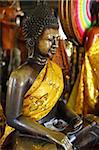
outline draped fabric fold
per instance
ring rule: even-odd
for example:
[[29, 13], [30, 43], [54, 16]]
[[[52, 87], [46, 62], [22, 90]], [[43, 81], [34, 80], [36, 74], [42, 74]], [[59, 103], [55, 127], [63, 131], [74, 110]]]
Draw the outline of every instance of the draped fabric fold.
[[34, 119], [38, 120], [42, 118], [48, 114], [55, 105], [62, 93], [63, 89], [63, 79], [62, 72], [60, 67], [51, 61], [49, 59], [48, 61], [44, 68], [43, 68], [38, 76], [31, 87], [30, 88], [26, 94], [24, 98], [23, 107], [23, 115], [31, 118], [32, 119], [36, 118]]
[[[85, 58], [82, 67], [80, 75], [78, 75], [78, 78], [74, 86], [70, 97], [68, 101], [67, 106], [72, 109], [78, 114], [88, 115], [86, 114], [90, 113], [94, 113], [95, 112], [95, 108], [97, 104], [98, 102], [99, 104], [99, 36], [94, 43], [92, 45], [89, 50], [85, 53]], [[74, 92], [75, 90], [75, 95], [77, 96], [74, 96]]]

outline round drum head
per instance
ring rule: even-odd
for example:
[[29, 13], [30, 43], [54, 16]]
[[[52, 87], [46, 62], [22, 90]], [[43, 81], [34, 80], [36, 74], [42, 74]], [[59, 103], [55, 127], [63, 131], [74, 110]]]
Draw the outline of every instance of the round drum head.
[[90, 9], [92, 1], [93, 0], [59, 0], [58, 5], [59, 15], [62, 26], [65, 33], [68, 38], [70, 39], [72, 38], [80, 44], [82, 45], [83, 43], [85, 33], [86, 29], [88, 29], [91, 25], [91, 14]]
[[91, 17], [90, 8], [90, 4], [92, 0], [71, 0], [71, 12], [72, 18], [71, 16], [72, 20], [72, 24], [75, 35], [79, 43], [82, 44], [83, 42], [84, 36], [86, 29], [88, 29], [91, 25]]

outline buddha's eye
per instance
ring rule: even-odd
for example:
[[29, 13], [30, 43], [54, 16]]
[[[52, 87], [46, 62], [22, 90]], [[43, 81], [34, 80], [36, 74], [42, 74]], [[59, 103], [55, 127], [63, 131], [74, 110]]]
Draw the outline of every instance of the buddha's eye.
[[54, 40], [52, 38], [47, 40], [50, 41], [50, 42]]
[[53, 42], [55, 40], [57, 40], [58, 41], [60, 37], [60, 36], [55, 37], [54, 35], [53, 37], [49, 38], [48, 37], [48, 41]]
[[60, 36], [57, 36], [57, 40], [61, 39], [60, 38]]
[[54, 37], [52, 38], [58, 41], [60, 38], [60, 36], [56, 36], [58, 37]]

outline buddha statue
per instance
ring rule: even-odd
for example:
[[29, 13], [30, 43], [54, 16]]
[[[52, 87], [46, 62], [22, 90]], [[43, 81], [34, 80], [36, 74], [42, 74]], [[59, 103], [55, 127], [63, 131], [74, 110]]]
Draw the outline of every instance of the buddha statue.
[[[62, 72], [60, 67], [52, 61], [53, 56], [56, 52], [56, 49], [58, 46], [59, 35], [58, 30], [58, 23], [57, 19], [54, 15], [54, 12], [46, 5], [39, 5], [33, 10], [32, 14], [25, 16], [22, 23], [22, 27], [23, 33], [28, 51], [28, 58], [25, 63], [20, 66], [15, 70], [11, 74], [9, 79], [7, 92], [6, 109], [6, 114], [7, 124], [14, 129], [20, 134], [28, 135], [32, 136], [36, 134], [36, 135], [40, 135], [66, 148], [65, 142], [67, 142], [68, 146], [72, 148], [72, 145], [67, 136], [60, 131], [66, 130], [64, 129], [71, 124], [73, 132], [77, 128], [83, 123], [79, 116], [69, 110], [64, 102], [62, 97], [62, 93], [64, 88], [64, 84]], [[9, 130], [12, 131], [14, 130]]]
[[[5, 139], [2, 150], [9, 140], [8, 139], [12, 139], [12, 144], [13, 146], [9, 149], [16, 150], [26, 149], [33, 150], [37, 150], [46, 149], [57, 150], [59, 145], [60, 146], [59, 150], [63, 148], [66, 150], [70, 150], [73, 149], [72, 140], [73, 142], [74, 137], [70, 136], [82, 129], [82, 120], [77, 114], [70, 110], [66, 106], [66, 104], [63, 99], [62, 94], [64, 88], [64, 84], [62, 72], [60, 67], [52, 61], [53, 56], [55, 53], [58, 46], [59, 33], [58, 32], [58, 23], [57, 19], [54, 15], [54, 12], [47, 6], [43, 5], [39, 5], [33, 10], [32, 14], [24, 17], [22, 25], [22, 29], [28, 50], [28, 58], [25, 63], [20, 66], [15, 70], [11, 74], [9, 80], [7, 92], [6, 107], [6, 117], [7, 123], [11, 129], [9, 129], [10, 133], [11, 133], [7, 140]], [[11, 138], [11, 134], [14, 136]]]
[[[87, 134], [93, 139], [93, 135], [94, 134], [90, 135], [91, 127], [85, 129], [83, 134], [82, 125], [82, 119], [73, 111], [67, 107], [66, 102], [63, 96], [64, 85], [64, 81], [61, 69], [56, 63], [52, 61], [54, 55], [58, 46], [59, 33], [58, 32], [58, 24], [57, 19], [54, 15], [53, 11], [46, 5], [39, 5], [33, 10], [32, 14], [26, 15], [23, 19], [22, 28], [28, 51], [28, 58], [25, 63], [20, 66], [15, 70], [11, 73], [8, 84], [6, 104], [6, 120], [7, 124], [5, 128], [5, 132], [0, 141], [0, 145], [2, 142], [2, 150], [6, 149], [15, 150], [27, 149], [32, 150], [59, 150], [63, 149], [68, 150], [72, 150], [74, 145], [81, 148], [84, 143], [86, 144], [86, 139], [82, 137]], [[79, 140], [79, 136], [81, 136], [83, 140]]]

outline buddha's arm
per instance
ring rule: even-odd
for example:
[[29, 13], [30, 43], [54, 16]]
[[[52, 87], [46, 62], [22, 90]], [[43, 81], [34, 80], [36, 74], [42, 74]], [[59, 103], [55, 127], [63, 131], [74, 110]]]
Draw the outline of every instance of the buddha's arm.
[[59, 101], [58, 108], [58, 112], [60, 112], [61, 116], [63, 116], [65, 121], [69, 123], [68, 124], [72, 125], [73, 128], [76, 129], [74, 128], [79, 128], [82, 124], [82, 119], [78, 116], [80, 115], [78, 115], [71, 109], [62, 101]]
[[8, 124], [21, 132], [27, 133], [33, 135], [36, 133], [37, 134], [39, 134], [45, 136], [62, 145], [64, 143], [61, 143], [65, 136], [63, 133], [57, 132], [52, 131], [39, 124], [38, 122], [32, 120], [32, 121], [27, 118], [21, 115], [23, 114], [21, 113], [22, 107], [22, 103], [24, 95], [29, 87], [30, 86], [29, 82], [29, 76], [27, 79], [27, 74], [25, 73], [24, 77], [22, 74], [12, 73], [11, 78], [10, 76], [9, 82], [7, 94], [6, 111], [7, 122]]
[[27, 124], [27, 119], [20, 119], [25, 117], [22, 117], [22, 111], [21, 113], [23, 100], [25, 94], [29, 87], [30, 86], [29, 79], [27, 72], [26, 73], [27, 75], [24, 74], [24, 71], [20, 73], [21, 72], [14, 71], [11, 75], [9, 81], [7, 93], [6, 106], [6, 115], [8, 124], [16, 129], [20, 131], [24, 131], [26, 130], [28, 125]]

